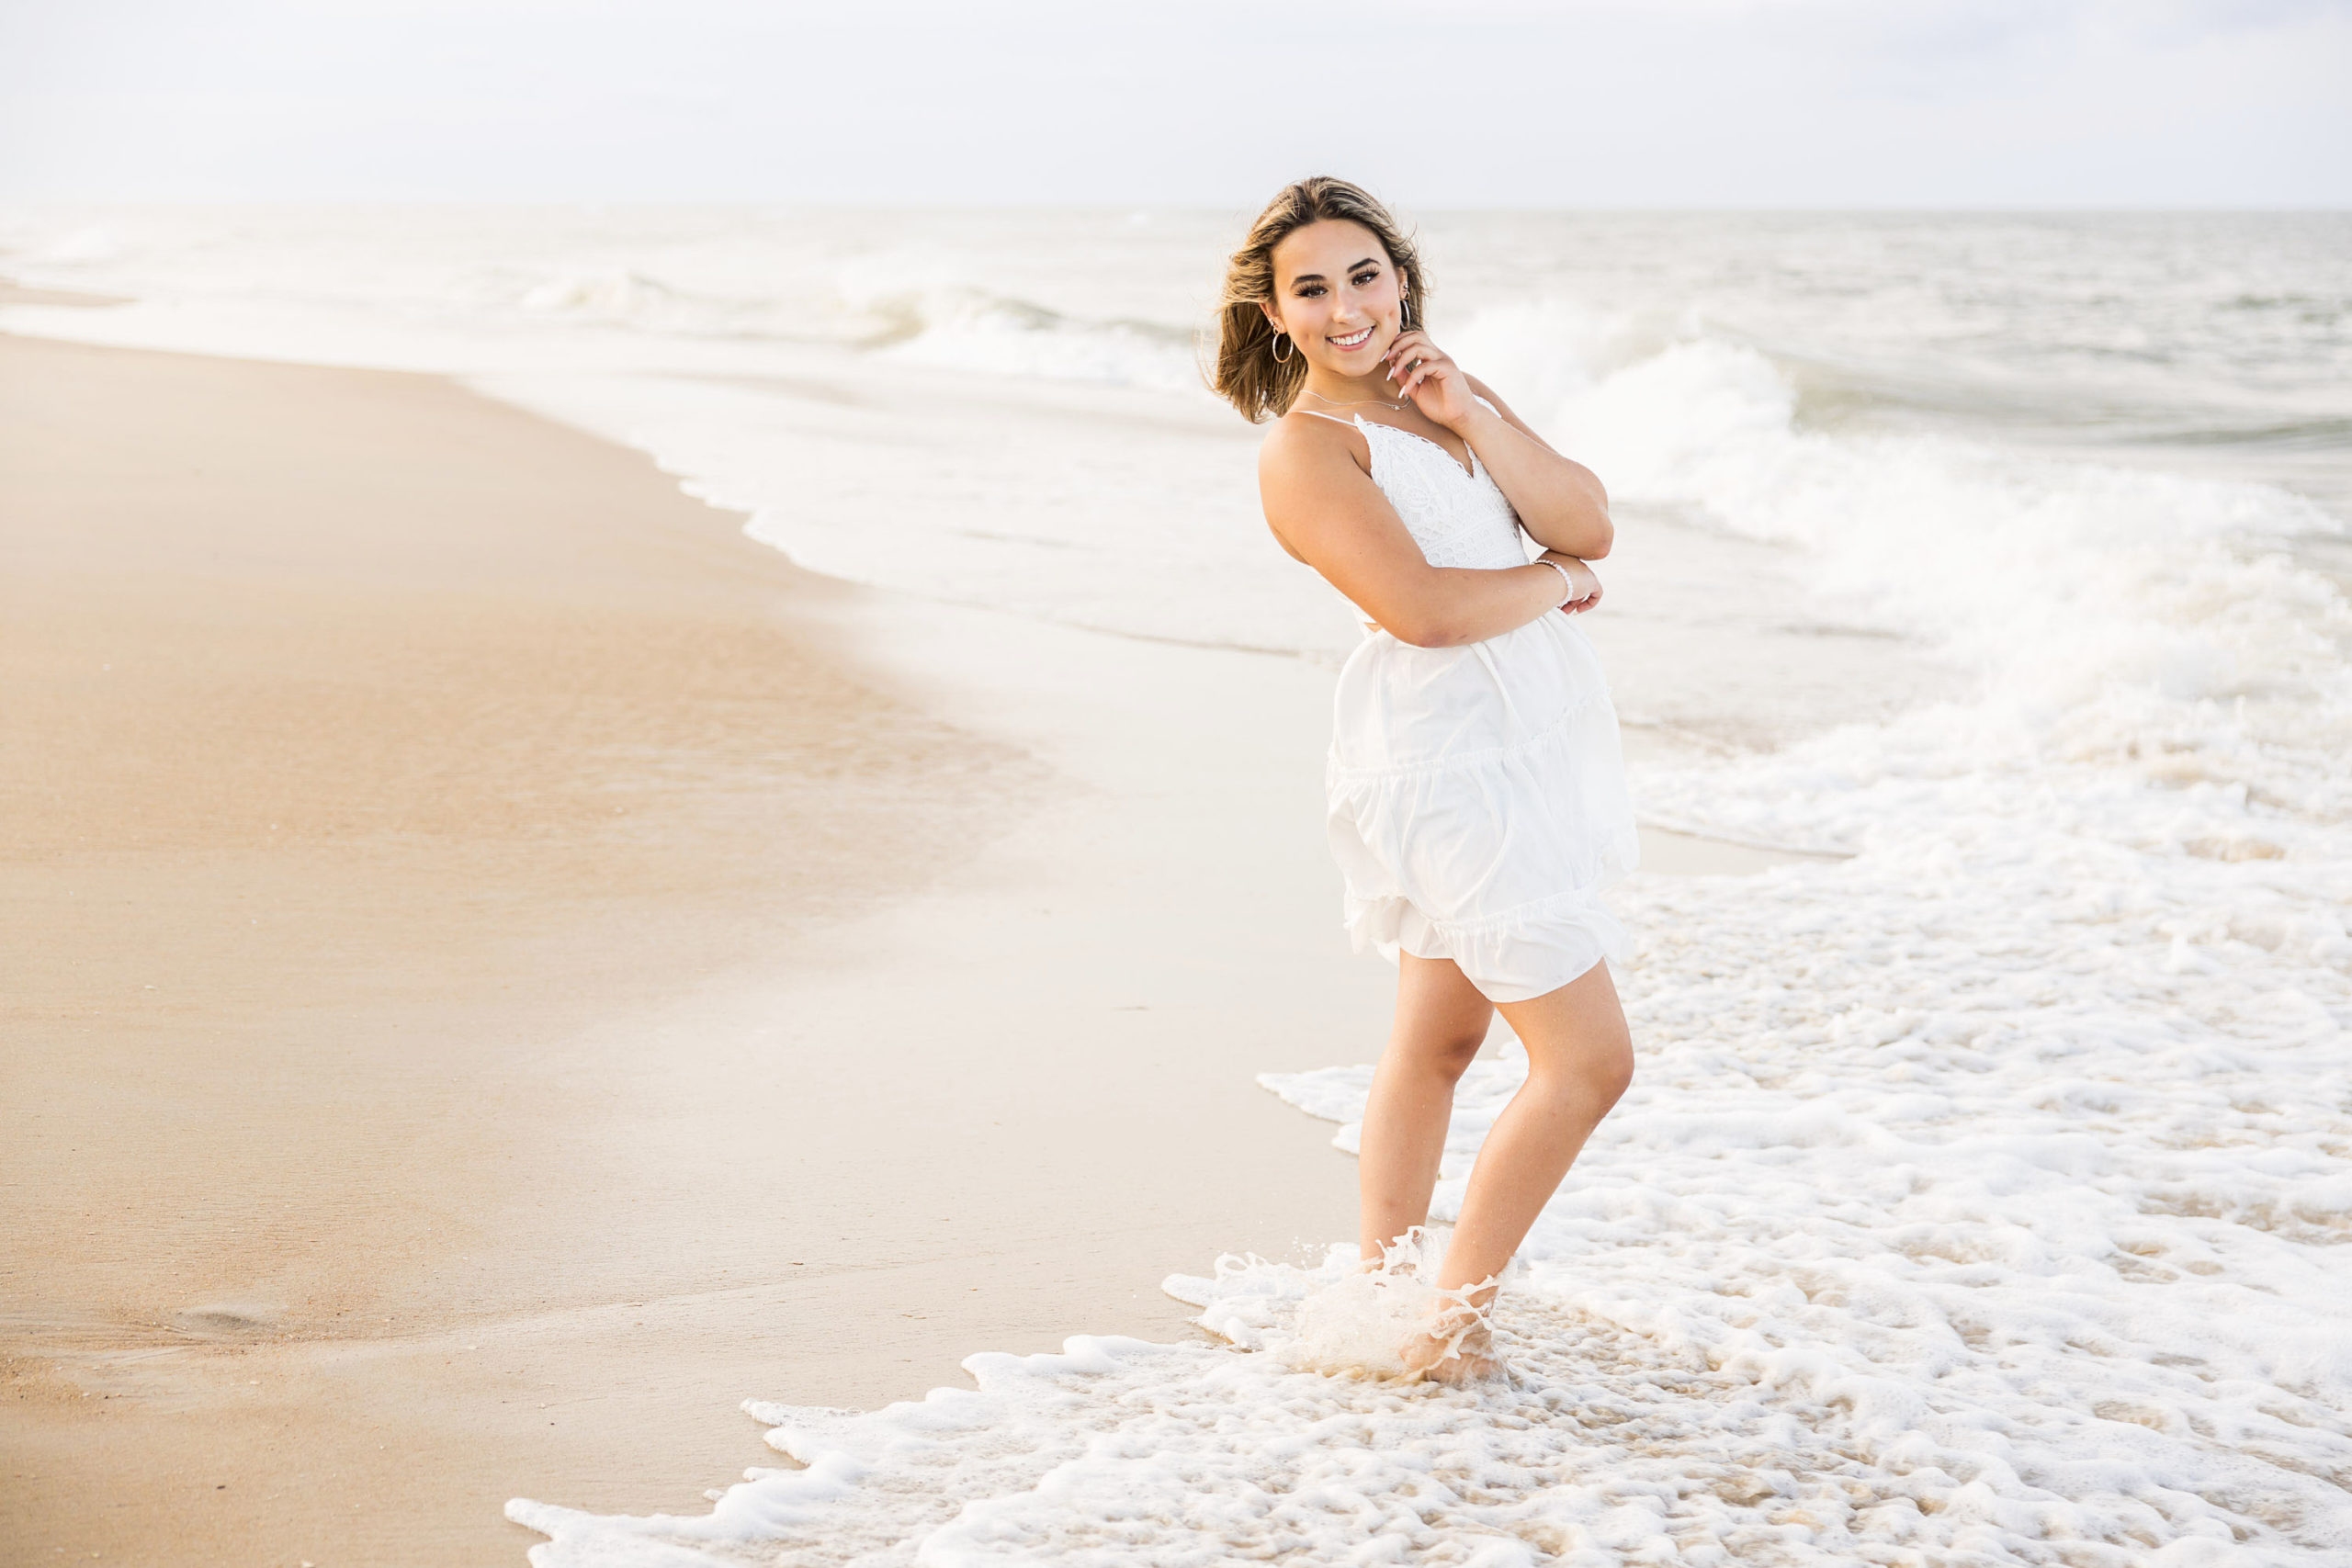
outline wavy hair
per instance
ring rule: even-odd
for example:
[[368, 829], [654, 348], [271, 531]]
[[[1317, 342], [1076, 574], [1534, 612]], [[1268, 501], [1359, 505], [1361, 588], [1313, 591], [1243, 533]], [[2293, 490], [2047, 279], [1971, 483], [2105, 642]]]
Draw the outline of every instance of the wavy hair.
[[1414, 326], [1423, 321], [1424, 275], [1417, 248], [1381, 203], [1359, 186], [1333, 176], [1317, 175], [1295, 182], [1279, 192], [1253, 222], [1242, 245], [1227, 261], [1219, 309], [1219, 340], [1210, 386], [1254, 423], [1285, 413], [1296, 398], [1307, 372], [1305, 355], [1295, 345], [1284, 361], [1274, 358], [1273, 343], [1278, 333], [1261, 308], [1274, 299], [1273, 251], [1286, 236], [1313, 222], [1334, 220], [1356, 222], [1373, 232], [1405, 281], [1403, 323]]

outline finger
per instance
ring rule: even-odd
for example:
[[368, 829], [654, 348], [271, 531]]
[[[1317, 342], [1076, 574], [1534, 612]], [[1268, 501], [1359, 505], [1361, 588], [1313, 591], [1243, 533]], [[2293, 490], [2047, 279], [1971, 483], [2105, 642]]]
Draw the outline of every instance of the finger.
[[1419, 331], [1415, 330], [1399, 333], [1384, 355], [1384, 359], [1392, 365], [1418, 355], [1425, 355], [1435, 351]]
[[1413, 370], [1411, 382], [1408, 389], [1409, 390], [1429, 380], [1441, 379], [1453, 373], [1454, 367], [1448, 364], [1431, 361], [1424, 361]]

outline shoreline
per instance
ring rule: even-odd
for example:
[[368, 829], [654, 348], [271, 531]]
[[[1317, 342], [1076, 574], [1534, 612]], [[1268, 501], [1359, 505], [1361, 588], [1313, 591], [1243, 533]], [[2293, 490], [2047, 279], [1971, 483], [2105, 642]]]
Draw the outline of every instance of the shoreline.
[[[600, 1282], [545, 1281], [534, 1233], [593, 1230], [614, 1162], [576, 1140], [626, 1117], [560, 1060], [579, 1042], [756, 986], [787, 934], [922, 886], [954, 863], [973, 813], [926, 776], [952, 763], [1001, 806], [1035, 769], [860, 684], [778, 613], [838, 591], [726, 530], [631, 456], [428, 378], [4, 340], [17, 443], [6, 468], [8, 855], [12, 1137], [6, 1154], [12, 1541], [134, 1554], [176, 1535], [196, 1560], [242, 1561], [257, 1545], [324, 1558], [345, 1528], [506, 1540], [492, 1481], [462, 1507], [402, 1502], [417, 1473], [367, 1475], [379, 1444], [352, 1441], [353, 1405], [398, 1405], [431, 1381], [432, 1337], [473, 1322], [572, 1313], [645, 1280], [659, 1254], [625, 1230]], [[398, 1431], [443, 1483], [518, 1436], [500, 1416], [524, 1401], [478, 1386], [448, 1391], [463, 1414], [444, 1431], [406, 1413], [356, 1417]], [[643, 1454], [601, 1443], [519, 1456], [524, 1472], [644, 1475]], [[157, 1483], [97, 1508], [134, 1451]]]
[[[897, 1217], [935, 1173], [888, 1166], [944, 1129], [879, 1137], [868, 1105], [824, 1147], [846, 1173], [759, 1153], [769, 1128], [813, 1140], [859, 1086], [791, 1038], [827, 936], [974, 862], [975, 846], [1065, 802], [1072, 788], [1015, 749], [941, 722], [852, 671], [853, 652], [809, 627], [862, 593], [797, 570], [631, 454], [433, 379], [3, 340], [24, 441], [7, 476], [11, 771], [12, 1140], [6, 1160], [12, 1540], [134, 1556], [170, 1535], [198, 1562], [268, 1551], [324, 1560], [368, 1539], [451, 1558], [527, 1544], [499, 1510], [518, 1491], [672, 1507], [767, 1452], [732, 1406], [752, 1393], [887, 1401], [939, 1382], [976, 1344], [1056, 1344], [1070, 1321], [1162, 1326], [1180, 1315], [1145, 1280], [1078, 1266], [1041, 1290], [1002, 1265], [1006, 1251], [1085, 1235], [1085, 1214], [936, 1255], [923, 1223]], [[954, 1288], [967, 1299], [918, 1319], [901, 1303]], [[122, 1497], [114, 1481], [137, 1453], [152, 1480]], [[721, 1073], [734, 1073], [735, 1104], [699, 1103]], [[1293, 1162], [1330, 1164], [1301, 1126]]]
[[[2352, 1525], [2328, 1472], [2329, 1214], [2304, 1200], [2343, 1177], [2348, 699], [2335, 519], [2286, 481], [2335, 471], [2216, 403], [2233, 371], [2261, 371], [2279, 408], [2328, 391], [2306, 373], [2317, 326], [2289, 319], [2261, 353], [2212, 361], [2245, 265], [2311, 280], [2256, 230], [2099, 235], [1976, 266], [1978, 231], [1908, 226], [1893, 267], [1838, 221], [1787, 224], [1767, 273], [1708, 271], [1738, 226], [1510, 220], [1444, 238], [1510, 264], [1452, 294], [1465, 360], [1544, 407], [1611, 479], [1622, 532], [1588, 619], [1623, 723], [1645, 870], [1611, 896], [1639, 955], [1620, 980], [1642, 1060], [1635, 1082], [1521, 1248], [1525, 1289], [1506, 1298], [1532, 1383], [1397, 1424], [1393, 1389], [1302, 1376], [1282, 1354], [1311, 1273], [1284, 1262], [1352, 1230], [1351, 1171], [1393, 976], [1343, 950], [1317, 779], [1329, 722], [1327, 594], [1268, 547], [1246, 474], [1251, 432], [1201, 395], [1155, 392], [1189, 259], [1209, 253], [1173, 230], [884, 216], [857, 228], [476, 211], [236, 220], [128, 212], [19, 253], [111, 257], [42, 276], [152, 297], [115, 310], [0, 304], [0, 324], [57, 338], [430, 371], [431, 377], [302, 375], [236, 358], [120, 357], [82, 382], [10, 374], [24, 440], [0, 454], [0, 707], [13, 918], [0, 976], [36, 959], [40, 1006], [11, 1016], [0, 1218], [9, 1406], [0, 1538], [32, 1560], [513, 1562], [1097, 1549], [1106, 1540], [1244, 1555], [1295, 1551], [1303, 1496], [1329, 1553], [1516, 1539], [1538, 1554], [1659, 1542], [2030, 1556], [2053, 1540], [2130, 1557], [2190, 1537], [2323, 1552]], [[756, 329], [897, 286], [888, 254], [848, 246], [832, 296], [795, 270], [842, 243], [903, 234], [978, 247], [888, 298], [907, 334], [871, 353]], [[2082, 411], [2041, 393], [2119, 326], [2175, 355], [2109, 457], [2068, 443]], [[1521, 1066], [1506, 1046], [1457, 1095], [1440, 1219]], [[1937, 306], [2002, 306], [1977, 357], [1951, 362]], [[2083, 277], [2163, 272], [2179, 287], [2138, 312]], [[2211, 483], [2231, 454], [2280, 460], [2255, 484]], [[741, 536], [826, 574], [784, 581]]]
[[[18, 1060], [6, 1092], [25, 1135], [0, 1159], [18, 1259], [6, 1272], [13, 1539], [133, 1558], [169, 1535], [188, 1562], [519, 1552], [533, 1538], [499, 1511], [518, 1494], [602, 1510], [696, 1509], [705, 1486], [774, 1456], [734, 1406], [745, 1397], [874, 1407], [951, 1382], [970, 1351], [1055, 1349], [1070, 1332], [1194, 1336], [1159, 1279], [1230, 1249], [1295, 1255], [1352, 1231], [1353, 1174], [1255, 1075], [1374, 1055], [1386, 1023], [1387, 972], [1345, 951], [1317, 822], [1329, 672], [1292, 659], [1154, 645], [848, 586], [798, 570], [633, 453], [435, 378], [0, 338], [26, 441], [0, 477], [9, 511], [10, 813]], [[1736, 850], [1655, 839], [1701, 869], [1750, 869]]]

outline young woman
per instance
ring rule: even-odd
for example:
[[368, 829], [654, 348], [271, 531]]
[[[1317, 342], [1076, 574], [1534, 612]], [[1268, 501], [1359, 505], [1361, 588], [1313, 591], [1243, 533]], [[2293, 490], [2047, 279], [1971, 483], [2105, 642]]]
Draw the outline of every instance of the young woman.
[[1401, 966], [1396, 1019], [1364, 1112], [1361, 1161], [1363, 1255], [1369, 1269], [1427, 1217], [1456, 1086], [1499, 1009], [1527, 1050], [1528, 1076], [1485, 1140], [1437, 1279], [1442, 1308], [1400, 1349], [1413, 1375], [1460, 1382], [1499, 1372], [1487, 1325], [1500, 1274], [1588, 1137], [1630, 1081], [1631, 1041], [1606, 963], [1628, 943], [1596, 893], [1634, 867], [1636, 851], [1613, 711], [1597, 654], [1570, 617], [1597, 604], [1602, 589], [1586, 562], [1605, 556], [1613, 536], [1605, 491], [1591, 471], [1556, 452], [1423, 331], [1424, 276], [1415, 249], [1379, 204], [1352, 184], [1319, 176], [1286, 187], [1262, 213], [1227, 270], [1216, 388], [1254, 423], [1273, 418], [1259, 460], [1262, 504], [1276, 540], [1343, 594], [1367, 633], [1340, 672], [1327, 779], [1329, 836], [1345, 879], [1345, 921], [1359, 949], [1374, 945]]

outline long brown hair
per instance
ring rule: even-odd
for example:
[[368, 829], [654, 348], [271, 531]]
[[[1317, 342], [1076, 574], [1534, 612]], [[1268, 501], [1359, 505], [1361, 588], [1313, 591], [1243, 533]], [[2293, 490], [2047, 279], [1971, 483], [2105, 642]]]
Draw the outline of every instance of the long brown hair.
[[1298, 394], [1307, 370], [1305, 355], [1295, 344], [1283, 360], [1274, 358], [1275, 329], [1261, 308], [1274, 297], [1273, 250], [1290, 233], [1317, 220], [1340, 220], [1358, 223], [1374, 233], [1404, 279], [1404, 324], [1414, 325], [1423, 321], [1424, 275], [1417, 249], [1381, 203], [1359, 186], [1333, 176], [1317, 175], [1295, 182], [1280, 192], [1253, 222], [1246, 239], [1227, 262], [1219, 310], [1219, 343], [1211, 386], [1254, 423], [1287, 412]]

